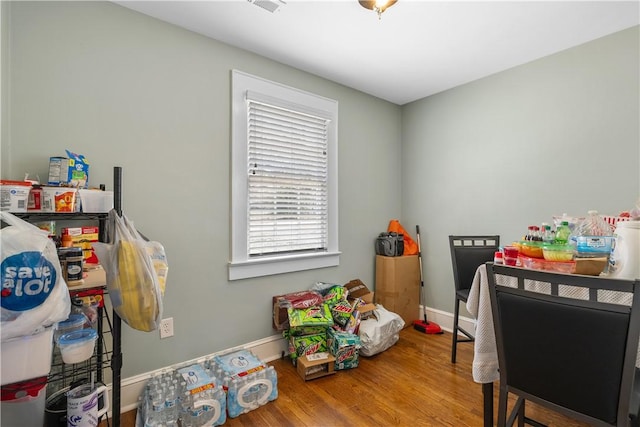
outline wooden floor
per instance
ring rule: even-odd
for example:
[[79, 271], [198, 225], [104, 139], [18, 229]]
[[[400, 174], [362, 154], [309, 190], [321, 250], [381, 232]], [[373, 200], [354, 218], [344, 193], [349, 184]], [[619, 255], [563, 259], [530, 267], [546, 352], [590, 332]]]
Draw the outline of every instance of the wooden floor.
[[[231, 427], [267, 426], [290, 427], [395, 426], [419, 427], [424, 426], [483, 427], [482, 386], [473, 382], [471, 372], [473, 349], [470, 343], [459, 343], [457, 364], [450, 364], [451, 334], [427, 335], [406, 327], [401, 333], [399, 341], [387, 351], [368, 358], [361, 356], [359, 368], [339, 371], [334, 375], [305, 382], [299, 376], [288, 358], [271, 362], [278, 374], [278, 399], [248, 413], [227, 420], [224, 426]], [[586, 425], [545, 410], [527, 402], [527, 415], [551, 427], [577, 427]], [[122, 427], [134, 427], [135, 412], [130, 412], [122, 415], [121, 423]], [[497, 382], [494, 388], [494, 414], [497, 410]]]

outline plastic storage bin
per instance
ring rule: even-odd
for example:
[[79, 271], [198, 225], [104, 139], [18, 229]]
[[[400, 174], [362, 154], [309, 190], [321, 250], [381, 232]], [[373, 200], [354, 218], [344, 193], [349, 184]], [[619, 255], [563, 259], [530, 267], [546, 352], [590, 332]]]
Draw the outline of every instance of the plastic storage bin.
[[97, 341], [97, 332], [93, 329], [87, 328], [63, 334], [59, 338], [57, 342], [58, 346], [60, 349], [62, 357], [64, 363], [69, 364], [79, 363], [88, 359], [93, 355], [96, 339]]
[[113, 191], [92, 190], [84, 189], [78, 189], [80, 199], [81, 211], [87, 213], [108, 213], [114, 206], [114, 195]]
[[560, 273], [574, 273], [576, 268], [576, 260], [568, 261], [551, 261], [538, 258], [527, 257], [520, 255], [518, 258], [520, 264], [523, 268], [550, 271]]
[[47, 377], [43, 376], [38, 378], [18, 383], [2, 386], [0, 411], [2, 415], [2, 425], [7, 427], [14, 426], [43, 426], [45, 417], [45, 409]]
[[611, 225], [606, 222], [603, 218], [599, 216], [597, 211], [591, 209], [588, 214], [582, 221], [578, 223], [571, 236], [571, 240], [575, 243], [577, 257], [608, 257], [612, 249], [613, 237], [613, 231]]
[[63, 334], [83, 329], [87, 320], [86, 316], [82, 314], [78, 313], [72, 313], [65, 321], [59, 322], [54, 334], [54, 340], [57, 342], [60, 336], [64, 335]]
[[0, 210], [14, 212], [26, 212], [27, 210], [28, 199], [31, 188], [31, 184], [27, 182], [3, 180], [0, 183]]
[[10, 339], [2, 343], [2, 353], [0, 358], [1, 368], [1, 385], [10, 384], [34, 378], [48, 375], [51, 369], [51, 364], [53, 345], [53, 328], [50, 327], [37, 334]]

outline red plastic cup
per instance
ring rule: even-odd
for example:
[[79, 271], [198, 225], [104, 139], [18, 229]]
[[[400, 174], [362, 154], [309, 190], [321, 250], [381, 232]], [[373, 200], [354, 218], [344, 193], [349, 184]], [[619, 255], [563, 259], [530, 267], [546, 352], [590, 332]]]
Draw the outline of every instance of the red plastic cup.
[[519, 252], [517, 247], [513, 246], [507, 246], [503, 248], [504, 257], [504, 263], [505, 265], [514, 266], [517, 264], [517, 260], [518, 254]]
[[516, 266], [517, 262], [517, 258], [505, 257], [504, 258], [504, 264], [508, 266]]

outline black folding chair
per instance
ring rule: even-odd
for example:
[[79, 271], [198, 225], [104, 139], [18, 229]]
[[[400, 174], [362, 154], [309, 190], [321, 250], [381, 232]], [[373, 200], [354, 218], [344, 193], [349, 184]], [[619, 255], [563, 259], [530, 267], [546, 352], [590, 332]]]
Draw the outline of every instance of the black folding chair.
[[[527, 400], [594, 426], [622, 426], [637, 425], [640, 388], [636, 366], [640, 328], [640, 280], [620, 280], [602, 277], [561, 274], [510, 267], [488, 263], [487, 270], [499, 363], [500, 383], [498, 413], [498, 427], [511, 426], [517, 418], [519, 427], [526, 423], [537, 427], [544, 424], [525, 416], [525, 404]], [[508, 393], [517, 395], [517, 402], [508, 415]]]
[[[465, 236], [453, 235], [449, 235], [449, 241], [453, 270], [455, 290], [454, 324], [453, 331], [451, 360], [452, 364], [456, 362], [457, 342], [473, 342], [474, 336], [459, 326], [459, 307], [460, 303], [466, 303], [468, 299], [469, 293], [476, 270], [480, 265], [493, 260], [495, 251], [499, 250], [500, 236], [496, 235], [480, 235], [476, 236], [470, 235]], [[462, 333], [466, 338], [458, 339], [458, 333]]]

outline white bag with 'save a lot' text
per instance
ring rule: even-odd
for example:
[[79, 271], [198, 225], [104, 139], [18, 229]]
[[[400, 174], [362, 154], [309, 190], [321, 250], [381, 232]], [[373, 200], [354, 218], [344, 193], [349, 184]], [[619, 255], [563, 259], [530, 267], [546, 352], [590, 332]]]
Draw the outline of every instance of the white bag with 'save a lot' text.
[[1, 342], [15, 337], [32, 335], [43, 328], [66, 319], [69, 315], [71, 304], [67, 286], [63, 278], [55, 244], [48, 237], [48, 233], [21, 219], [5, 211], [0, 211], [0, 218], [6, 227], [0, 229], [1, 262], [0, 269], [2, 287], [0, 297], [1, 306], [0, 315], [0, 332]]

